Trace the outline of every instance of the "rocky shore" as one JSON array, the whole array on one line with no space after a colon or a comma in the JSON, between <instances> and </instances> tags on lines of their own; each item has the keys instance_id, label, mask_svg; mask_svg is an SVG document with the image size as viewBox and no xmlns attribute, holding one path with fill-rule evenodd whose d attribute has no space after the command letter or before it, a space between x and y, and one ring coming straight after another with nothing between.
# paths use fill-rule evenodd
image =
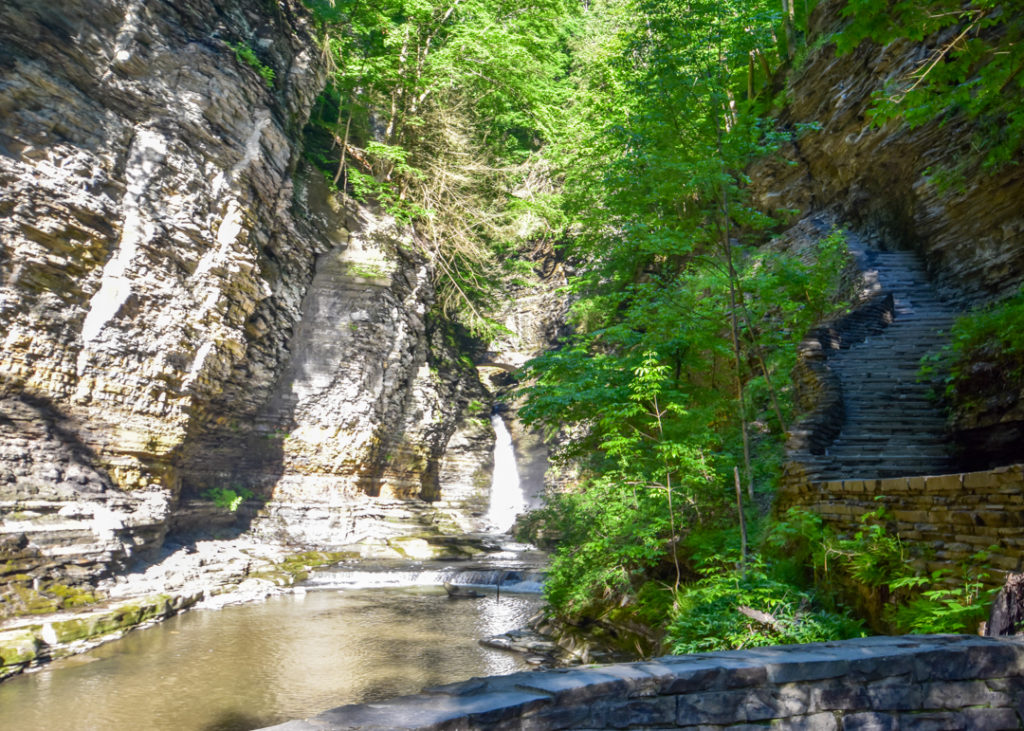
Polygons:
<instances>
[{"instance_id":1,"label":"rocky shore","mask_svg":"<svg viewBox=\"0 0 1024 731\"><path fill-rule=\"evenodd\" d=\"M300 553L281 545L269 544L244 536L229 540L201 540L181 546L167 545L160 559L99 583L92 596L96 600L71 610L39 615L30 614L14 617L0 623L0 680L49 662L81 653L106 642L120 638L129 631L156 623L188 609L219 609L229 605L263 600L274 594L293 590L292 585L305 578L311 568L340 560L348 554L314 551Z\"/></svg>"}]
</instances>

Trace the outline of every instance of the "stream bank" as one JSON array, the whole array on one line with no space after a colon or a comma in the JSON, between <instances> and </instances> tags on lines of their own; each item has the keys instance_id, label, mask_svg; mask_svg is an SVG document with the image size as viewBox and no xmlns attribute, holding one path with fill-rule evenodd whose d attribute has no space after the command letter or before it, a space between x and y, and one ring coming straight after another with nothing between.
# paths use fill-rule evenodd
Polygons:
<instances>
[{"instance_id":1,"label":"stream bank","mask_svg":"<svg viewBox=\"0 0 1024 731\"><path fill-rule=\"evenodd\" d=\"M277 595L306 590L294 586L309 579L311 570L337 564L344 573L354 574L352 562L385 570L412 557L463 562L474 556L508 558L495 536L479 535L462 537L409 537L403 540L348 546L332 551L298 551L293 547L265 543L249 535L227 540L195 540L183 545L167 545L161 559L99 583L90 596L96 600L70 610L15 616L0 623L0 680L124 637L127 632L157 623L190 609L219 609L232 605L260 602Z\"/></svg>"}]
</instances>

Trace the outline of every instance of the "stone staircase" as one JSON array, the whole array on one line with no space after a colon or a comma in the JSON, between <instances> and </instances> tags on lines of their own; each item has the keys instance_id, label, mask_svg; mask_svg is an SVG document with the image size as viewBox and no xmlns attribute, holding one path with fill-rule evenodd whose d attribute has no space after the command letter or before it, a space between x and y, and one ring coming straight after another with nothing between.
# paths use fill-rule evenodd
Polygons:
<instances>
[{"instance_id":1,"label":"stone staircase","mask_svg":"<svg viewBox=\"0 0 1024 731\"><path fill-rule=\"evenodd\" d=\"M945 418L929 394L931 384L917 382L921 357L944 342L957 312L937 295L915 255L906 251L886 252L873 250L856 236L850 235L847 242L876 297L893 295L892 323L842 345L827 358L827 366L840 388L842 421L838 437L823 449L791 454L791 458L803 465L806 479L821 480L894 477L944 473L954 470L945 429Z\"/></svg>"}]
</instances>

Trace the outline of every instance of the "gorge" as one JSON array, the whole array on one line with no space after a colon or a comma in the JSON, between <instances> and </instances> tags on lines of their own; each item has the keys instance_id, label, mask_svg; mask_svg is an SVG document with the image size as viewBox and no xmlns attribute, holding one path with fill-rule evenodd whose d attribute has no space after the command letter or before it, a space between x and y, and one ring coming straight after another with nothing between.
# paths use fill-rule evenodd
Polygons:
<instances>
[{"instance_id":1,"label":"gorge","mask_svg":"<svg viewBox=\"0 0 1024 731\"><path fill-rule=\"evenodd\" d=\"M327 608L334 570L348 589L397 564L435 586L448 566L523 573L520 583L537 583L536 562L521 565L504 550L511 531L553 551L543 624L563 646L645 656L915 631L974 631L993 590L1022 567L1023 352L1024 174L1020 165L1021 19L1013 7L977 0L917 19L907 4L829 0L804 5L738 0L722 3L538 1L518 9L487 0L426 3L325 0L6 0L0 12L0 680L191 608L265 597L307 580L310 590L239 611L267 614L260 636L272 633L278 606ZM384 599L348 594L361 615L439 600L436 588ZM515 661L445 659L421 650L429 665L468 664L459 678L521 669ZM245 729L315 714L294 705L224 721ZM495 634L525 622L540 599L511 596ZM320 699L318 709L420 690L381 682L385 690ZM181 627L215 622L197 613L148 631L159 646ZM1018 693L1013 675L978 675L994 693ZM660 690L649 704L682 723ZM521 493L495 497L513 472ZM565 727L608 720L567 715ZM478 622L468 605L457 624Z\"/></svg>"}]
</instances>

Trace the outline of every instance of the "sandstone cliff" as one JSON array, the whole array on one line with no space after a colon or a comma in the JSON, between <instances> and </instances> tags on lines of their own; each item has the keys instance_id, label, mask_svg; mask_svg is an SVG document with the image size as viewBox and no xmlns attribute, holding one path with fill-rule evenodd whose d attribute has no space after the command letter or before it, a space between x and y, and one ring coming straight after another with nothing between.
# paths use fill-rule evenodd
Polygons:
<instances>
[{"instance_id":1,"label":"sandstone cliff","mask_svg":"<svg viewBox=\"0 0 1024 731\"><path fill-rule=\"evenodd\" d=\"M491 398L442 322L431 322L433 264L414 234L379 212L338 201L301 162L301 129L323 81L315 39L299 0L268 4L251 0L74 0L57 4L13 0L0 7L0 548L0 578L12 583L92 580L160 548L168 531L241 531L253 521L259 535L303 544L340 545L371 534L386 538L419 527L472 529L486 486L472 477L490 457L491 427L472 426L471 401L489 412ZM237 518L201 498L211 487L253 493ZM474 443L473 458L442 470L443 451L457 428ZM243 62L233 49L249 48L259 63ZM457 488L443 495L441 475Z\"/></svg>"}]
</instances>

